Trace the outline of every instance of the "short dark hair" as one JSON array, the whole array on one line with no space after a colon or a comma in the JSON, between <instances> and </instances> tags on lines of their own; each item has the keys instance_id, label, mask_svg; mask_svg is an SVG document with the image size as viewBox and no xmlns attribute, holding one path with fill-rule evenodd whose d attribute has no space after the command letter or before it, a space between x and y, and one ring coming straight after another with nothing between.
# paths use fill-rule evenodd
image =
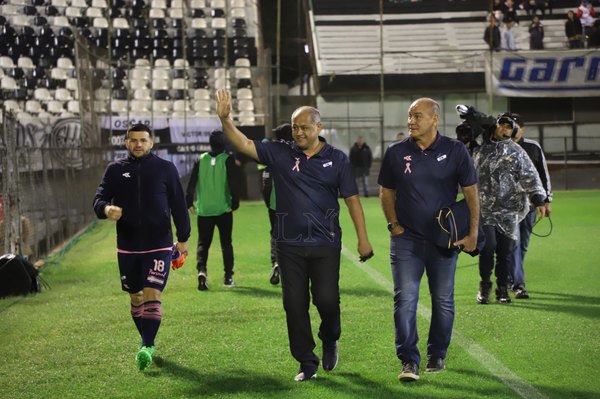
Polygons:
<instances>
[{"instance_id":1,"label":"short dark hair","mask_svg":"<svg viewBox=\"0 0 600 399\"><path fill-rule=\"evenodd\" d=\"M211 148L211 151L217 153L221 153L225 151L225 145L226 143L224 133L220 130L213 130L210 135L209 139L209 143Z\"/></svg>"},{"instance_id":2,"label":"short dark hair","mask_svg":"<svg viewBox=\"0 0 600 399\"><path fill-rule=\"evenodd\" d=\"M512 113L511 116L515 121L520 128L523 128L525 125L525 123L523 119L520 114L514 113Z\"/></svg>"},{"instance_id":3,"label":"short dark hair","mask_svg":"<svg viewBox=\"0 0 600 399\"><path fill-rule=\"evenodd\" d=\"M143 131L148 133L151 138L152 136L152 131L149 126L140 123L138 124L132 125L127 131L126 136L126 140L129 136L129 133L135 131Z\"/></svg>"},{"instance_id":4,"label":"short dark hair","mask_svg":"<svg viewBox=\"0 0 600 399\"><path fill-rule=\"evenodd\" d=\"M276 127L276 128L272 130L275 135L276 140L293 141L292 132L291 124L285 123Z\"/></svg>"}]
</instances>

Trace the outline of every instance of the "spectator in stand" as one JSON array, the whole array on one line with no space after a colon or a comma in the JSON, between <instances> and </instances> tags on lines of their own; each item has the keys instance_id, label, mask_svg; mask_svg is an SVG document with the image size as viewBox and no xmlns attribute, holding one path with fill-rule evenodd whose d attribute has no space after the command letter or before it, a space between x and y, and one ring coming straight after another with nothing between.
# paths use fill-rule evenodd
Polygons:
<instances>
[{"instance_id":1,"label":"spectator in stand","mask_svg":"<svg viewBox=\"0 0 600 399\"><path fill-rule=\"evenodd\" d=\"M492 14L496 19L497 23L502 23L502 19L504 14L504 3L500 0L494 0L494 2L492 8Z\"/></svg>"},{"instance_id":2,"label":"spectator in stand","mask_svg":"<svg viewBox=\"0 0 600 399\"><path fill-rule=\"evenodd\" d=\"M483 39L488 45L491 51L499 51L501 44L501 35L500 30L498 26L496 18L493 16L489 16L489 23L485 29Z\"/></svg>"},{"instance_id":3,"label":"spectator in stand","mask_svg":"<svg viewBox=\"0 0 600 399\"><path fill-rule=\"evenodd\" d=\"M588 40L588 47L592 48L596 48L600 47L600 19L599 19L594 22L594 24L591 33Z\"/></svg>"},{"instance_id":4,"label":"spectator in stand","mask_svg":"<svg viewBox=\"0 0 600 399\"><path fill-rule=\"evenodd\" d=\"M549 1L541 0L528 0L528 1L525 6L525 9L527 13L527 15L535 16L537 10L540 10L542 16L546 15L545 14L546 9L548 9L549 13L551 14L552 7L550 2Z\"/></svg>"},{"instance_id":5,"label":"spectator in stand","mask_svg":"<svg viewBox=\"0 0 600 399\"><path fill-rule=\"evenodd\" d=\"M405 138L405 133L403 132L399 132L396 137L396 141L399 142L403 141Z\"/></svg>"},{"instance_id":6,"label":"spectator in stand","mask_svg":"<svg viewBox=\"0 0 600 399\"><path fill-rule=\"evenodd\" d=\"M530 39L530 49L533 50L535 49L540 50L544 49L543 38L544 40L544 30L543 25L540 21L539 17L536 15L534 15L529 27Z\"/></svg>"},{"instance_id":7,"label":"spectator in stand","mask_svg":"<svg viewBox=\"0 0 600 399\"><path fill-rule=\"evenodd\" d=\"M502 9L503 13L503 22L509 22L509 21L513 23L518 24L517 8L519 8L515 5L513 0L506 0L504 4Z\"/></svg>"},{"instance_id":8,"label":"spectator in stand","mask_svg":"<svg viewBox=\"0 0 600 399\"><path fill-rule=\"evenodd\" d=\"M592 33L594 22L596 14L595 10L588 0L583 0L577 10L577 16L581 23L583 30L583 37L586 42Z\"/></svg>"},{"instance_id":9,"label":"spectator in stand","mask_svg":"<svg viewBox=\"0 0 600 399\"><path fill-rule=\"evenodd\" d=\"M501 33L502 33L501 38L501 48L504 50L513 51L517 50L517 46L515 37L512 29L513 23L509 20L505 20L505 26Z\"/></svg>"},{"instance_id":10,"label":"spectator in stand","mask_svg":"<svg viewBox=\"0 0 600 399\"><path fill-rule=\"evenodd\" d=\"M572 10L569 10L567 16L567 20L565 23L565 33L568 40L570 49L582 48L584 47L583 36L583 30L581 22Z\"/></svg>"}]
</instances>

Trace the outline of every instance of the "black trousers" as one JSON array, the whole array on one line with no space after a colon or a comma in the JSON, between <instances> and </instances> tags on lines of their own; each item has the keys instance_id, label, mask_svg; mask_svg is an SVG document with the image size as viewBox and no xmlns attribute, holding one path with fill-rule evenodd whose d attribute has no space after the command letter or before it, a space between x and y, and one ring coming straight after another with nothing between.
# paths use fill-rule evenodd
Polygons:
<instances>
[{"instance_id":1,"label":"black trousers","mask_svg":"<svg viewBox=\"0 0 600 399\"><path fill-rule=\"evenodd\" d=\"M218 216L197 216L198 236L197 259L197 271L207 273L207 261L210 247L212 242L215 226L217 227L219 231L221 250L222 250L225 276L230 277L234 274L233 270L234 266L234 258L232 242L233 212L227 212Z\"/></svg>"},{"instance_id":2,"label":"black trousers","mask_svg":"<svg viewBox=\"0 0 600 399\"><path fill-rule=\"evenodd\" d=\"M507 286L508 282L508 275L510 270L512 270L514 261L514 252L517 242L509 237L501 233L495 226L489 225L482 226L486 236L486 241L485 246L482 250L479 257L479 268L481 281L490 281L492 273L495 270L496 282L497 286Z\"/></svg>"},{"instance_id":3,"label":"black trousers","mask_svg":"<svg viewBox=\"0 0 600 399\"><path fill-rule=\"evenodd\" d=\"M323 342L333 342L339 339L341 332L339 282L340 258L340 248L299 246L277 243L278 257L281 273L283 304L285 310L291 354L300 364L303 369L310 368L317 369L319 364L319 357L314 353L315 343L312 332L309 312L310 296L319 313L321 320L318 335Z\"/></svg>"}]
</instances>

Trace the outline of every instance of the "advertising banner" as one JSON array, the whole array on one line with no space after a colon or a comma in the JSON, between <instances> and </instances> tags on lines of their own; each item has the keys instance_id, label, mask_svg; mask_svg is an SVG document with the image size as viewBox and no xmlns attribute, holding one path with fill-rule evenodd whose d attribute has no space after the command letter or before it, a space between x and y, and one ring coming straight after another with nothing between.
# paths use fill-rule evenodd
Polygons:
<instances>
[{"instance_id":1,"label":"advertising banner","mask_svg":"<svg viewBox=\"0 0 600 399\"><path fill-rule=\"evenodd\" d=\"M600 96L600 49L583 49L577 50L547 51L543 50L510 52L506 51L486 53L486 81L487 91L497 96L524 97L583 97Z\"/></svg>"}]
</instances>

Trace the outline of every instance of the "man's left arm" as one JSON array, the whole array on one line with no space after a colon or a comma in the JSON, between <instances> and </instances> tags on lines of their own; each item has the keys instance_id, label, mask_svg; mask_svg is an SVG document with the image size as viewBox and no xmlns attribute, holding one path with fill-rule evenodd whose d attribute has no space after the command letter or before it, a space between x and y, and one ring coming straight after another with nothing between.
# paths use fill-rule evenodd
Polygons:
<instances>
[{"instance_id":1,"label":"man's left arm","mask_svg":"<svg viewBox=\"0 0 600 399\"><path fill-rule=\"evenodd\" d=\"M170 187L168 198L172 216L176 229L176 235L177 239L176 248L182 253L187 254L187 242L191 233L191 228L188 210L187 211L185 193L178 174L177 170L173 164L171 164L169 170L168 183Z\"/></svg>"},{"instance_id":2,"label":"man's left arm","mask_svg":"<svg viewBox=\"0 0 600 399\"><path fill-rule=\"evenodd\" d=\"M466 252L472 252L476 249L478 237L479 218L480 212L480 206L478 188L477 184L472 184L474 185L462 187L462 190L470 213L469 226L469 232L467 236L454 243L454 247L459 247Z\"/></svg>"},{"instance_id":3,"label":"man's left arm","mask_svg":"<svg viewBox=\"0 0 600 399\"><path fill-rule=\"evenodd\" d=\"M358 251L361 257L365 257L372 253L372 247L369 241L366 229L366 226L364 214L358 195L353 195L344 199L355 228L358 240Z\"/></svg>"},{"instance_id":4,"label":"man's left arm","mask_svg":"<svg viewBox=\"0 0 600 399\"><path fill-rule=\"evenodd\" d=\"M541 165L535 164L537 170L543 186L546 192L547 197L544 201L544 205L546 212L546 216L550 216L552 211L551 204L553 197L550 176L547 164L544 153L541 147L542 146L538 146L540 160L539 163Z\"/></svg>"},{"instance_id":5,"label":"man's left arm","mask_svg":"<svg viewBox=\"0 0 600 399\"><path fill-rule=\"evenodd\" d=\"M544 199L547 197L546 192L543 186L538 172L530 158L524 150L521 150L519 156L520 167L521 165L519 180L520 185L529 197L531 202L534 206L539 219L541 219L546 216L546 208L544 204Z\"/></svg>"}]
</instances>

